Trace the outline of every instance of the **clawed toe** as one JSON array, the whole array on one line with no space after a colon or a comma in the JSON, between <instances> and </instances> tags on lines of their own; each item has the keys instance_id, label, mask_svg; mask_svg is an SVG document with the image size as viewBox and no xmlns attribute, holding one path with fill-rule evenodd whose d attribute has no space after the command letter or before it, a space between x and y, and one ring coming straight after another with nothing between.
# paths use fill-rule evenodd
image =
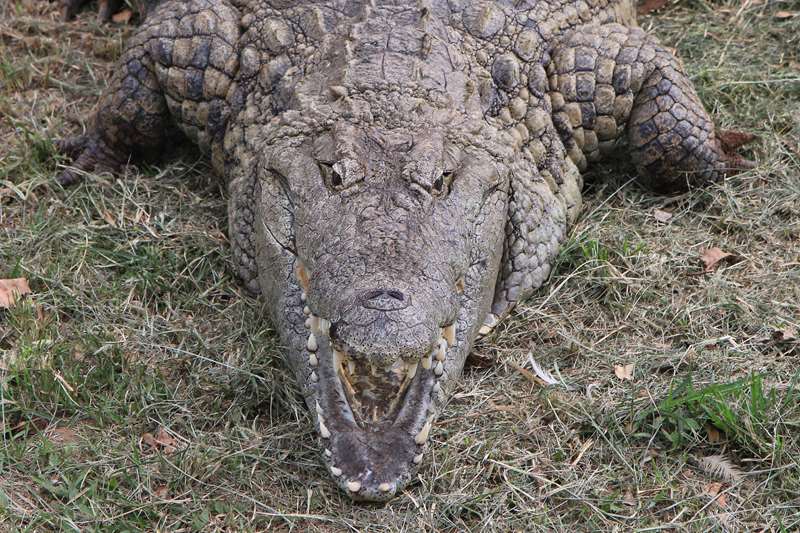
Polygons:
<instances>
[{"instance_id":1,"label":"clawed toe","mask_svg":"<svg viewBox=\"0 0 800 533\"><path fill-rule=\"evenodd\" d=\"M115 171L121 166L121 159L100 139L90 135L81 135L56 141L55 145L58 151L73 160L72 164L57 175L56 181L63 186L73 185L81 180L83 173L98 171Z\"/></svg>"}]
</instances>

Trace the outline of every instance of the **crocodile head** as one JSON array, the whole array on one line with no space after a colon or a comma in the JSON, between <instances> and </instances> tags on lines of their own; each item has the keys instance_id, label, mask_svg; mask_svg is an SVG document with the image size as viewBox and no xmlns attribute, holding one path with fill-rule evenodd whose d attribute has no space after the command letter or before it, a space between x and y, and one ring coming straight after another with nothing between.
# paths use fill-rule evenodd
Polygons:
<instances>
[{"instance_id":1,"label":"crocodile head","mask_svg":"<svg viewBox=\"0 0 800 533\"><path fill-rule=\"evenodd\" d=\"M434 419L452 382L459 377L467 354L489 311L502 253L507 205L508 169L478 143L460 147L444 128L432 124L416 129L365 126L343 119L310 134L278 135L266 151L259 184L258 262L261 286L282 335L288 357L317 424L327 466L337 483L355 499L386 500L404 487L422 459ZM298 124L291 115L282 125Z\"/></svg>"}]
</instances>

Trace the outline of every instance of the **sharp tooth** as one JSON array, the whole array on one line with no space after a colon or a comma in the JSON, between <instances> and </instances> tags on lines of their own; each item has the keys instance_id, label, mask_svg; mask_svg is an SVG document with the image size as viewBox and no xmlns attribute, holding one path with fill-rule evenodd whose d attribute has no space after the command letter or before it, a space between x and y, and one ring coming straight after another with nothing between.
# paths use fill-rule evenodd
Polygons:
<instances>
[{"instance_id":1,"label":"sharp tooth","mask_svg":"<svg viewBox=\"0 0 800 533\"><path fill-rule=\"evenodd\" d=\"M439 394L441 391L442 390L441 385L437 380L434 384L433 388L433 392L437 394Z\"/></svg>"},{"instance_id":2,"label":"sharp tooth","mask_svg":"<svg viewBox=\"0 0 800 533\"><path fill-rule=\"evenodd\" d=\"M312 319L311 317L307 317L305 321L305 326L307 329L312 327Z\"/></svg>"},{"instance_id":3,"label":"sharp tooth","mask_svg":"<svg viewBox=\"0 0 800 533\"><path fill-rule=\"evenodd\" d=\"M439 339L438 347L435 353L435 359L438 361L444 361L446 357L447 345L446 341L443 339Z\"/></svg>"},{"instance_id":4,"label":"sharp tooth","mask_svg":"<svg viewBox=\"0 0 800 533\"><path fill-rule=\"evenodd\" d=\"M455 343L455 325L454 323L444 328L443 333L444 338L447 342L449 346L453 346Z\"/></svg>"},{"instance_id":5,"label":"sharp tooth","mask_svg":"<svg viewBox=\"0 0 800 533\"><path fill-rule=\"evenodd\" d=\"M322 417L320 415L319 420L319 431L322 438L327 439L331 436L330 432L326 426Z\"/></svg>"},{"instance_id":6,"label":"sharp tooth","mask_svg":"<svg viewBox=\"0 0 800 533\"><path fill-rule=\"evenodd\" d=\"M351 492L358 492L361 488L361 483L358 481L351 481L347 483L347 489Z\"/></svg>"},{"instance_id":7,"label":"sharp tooth","mask_svg":"<svg viewBox=\"0 0 800 533\"><path fill-rule=\"evenodd\" d=\"M479 336L484 336L489 334L492 330L492 328L486 325L483 325L479 328L478 333Z\"/></svg>"},{"instance_id":8,"label":"sharp tooth","mask_svg":"<svg viewBox=\"0 0 800 533\"><path fill-rule=\"evenodd\" d=\"M322 407L318 401L315 401L315 409L318 415L322 415L323 413Z\"/></svg>"},{"instance_id":9,"label":"sharp tooth","mask_svg":"<svg viewBox=\"0 0 800 533\"><path fill-rule=\"evenodd\" d=\"M439 360L434 368L434 374L437 376L441 376L443 373L443 363Z\"/></svg>"},{"instance_id":10,"label":"sharp tooth","mask_svg":"<svg viewBox=\"0 0 800 533\"><path fill-rule=\"evenodd\" d=\"M416 373L418 366L419 362L418 361L414 361L414 362L406 364L406 379L409 380L413 379Z\"/></svg>"},{"instance_id":11,"label":"sharp tooth","mask_svg":"<svg viewBox=\"0 0 800 533\"><path fill-rule=\"evenodd\" d=\"M303 311L303 313L307 316L311 315L311 311L309 307L308 306L304 306Z\"/></svg>"},{"instance_id":12,"label":"sharp tooth","mask_svg":"<svg viewBox=\"0 0 800 533\"><path fill-rule=\"evenodd\" d=\"M307 349L312 352L316 351L318 347L316 338L314 334L315 333L310 333L307 342Z\"/></svg>"},{"instance_id":13,"label":"sharp tooth","mask_svg":"<svg viewBox=\"0 0 800 533\"><path fill-rule=\"evenodd\" d=\"M413 457L413 462L414 464L418 464L422 462L423 456L421 453Z\"/></svg>"},{"instance_id":14,"label":"sharp tooth","mask_svg":"<svg viewBox=\"0 0 800 533\"><path fill-rule=\"evenodd\" d=\"M421 445L425 444L428 438L431 428L431 422L432 421L428 420L416 436L415 439L416 444Z\"/></svg>"},{"instance_id":15,"label":"sharp tooth","mask_svg":"<svg viewBox=\"0 0 800 533\"><path fill-rule=\"evenodd\" d=\"M311 367L317 367L318 363L318 361L317 357L315 353L310 353L309 356L309 363Z\"/></svg>"},{"instance_id":16,"label":"sharp tooth","mask_svg":"<svg viewBox=\"0 0 800 533\"><path fill-rule=\"evenodd\" d=\"M422 358L422 367L425 369L430 369L432 365L432 361L433 351L426 356Z\"/></svg>"},{"instance_id":17,"label":"sharp tooth","mask_svg":"<svg viewBox=\"0 0 800 533\"><path fill-rule=\"evenodd\" d=\"M329 320L321 318L319 318L317 326L320 332L326 334L324 335L328 335L330 327L331 324Z\"/></svg>"},{"instance_id":18,"label":"sharp tooth","mask_svg":"<svg viewBox=\"0 0 800 533\"><path fill-rule=\"evenodd\" d=\"M465 285L465 280L463 276L457 280L455 286L458 293L463 293Z\"/></svg>"},{"instance_id":19,"label":"sharp tooth","mask_svg":"<svg viewBox=\"0 0 800 533\"><path fill-rule=\"evenodd\" d=\"M492 328L497 325L498 321L498 316L492 313L488 313L484 321L484 325L488 326L488 327Z\"/></svg>"},{"instance_id":20,"label":"sharp tooth","mask_svg":"<svg viewBox=\"0 0 800 533\"><path fill-rule=\"evenodd\" d=\"M331 472L334 477L338 477L342 474L342 470L340 468L333 466L331 466L330 469Z\"/></svg>"},{"instance_id":21,"label":"sharp tooth","mask_svg":"<svg viewBox=\"0 0 800 533\"><path fill-rule=\"evenodd\" d=\"M318 376L316 372L312 371L310 377L310 378L313 383L317 383L318 381Z\"/></svg>"},{"instance_id":22,"label":"sharp tooth","mask_svg":"<svg viewBox=\"0 0 800 533\"><path fill-rule=\"evenodd\" d=\"M388 483L382 483L378 486L378 490L382 492L389 492L391 489L391 485Z\"/></svg>"},{"instance_id":23,"label":"sharp tooth","mask_svg":"<svg viewBox=\"0 0 800 533\"><path fill-rule=\"evenodd\" d=\"M302 302L305 302L307 299L307 295L305 291L302 291L301 294L300 298Z\"/></svg>"},{"instance_id":24,"label":"sharp tooth","mask_svg":"<svg viewBox=\"0 0 800 533\"><path fill-rule=\"evenodd\" d=\"M332 453L330 449L325 448L324 451L324 455L327 457L331 457L332 455Z\"/></svg>"},{"instance_id":25,"label":"sharp tooth","mask_svg":"<svg viewBox=\"0 0 800 533\"><path fill-rule=\"evenodd\" d=\"M338 370L342 365L345 355L341 352L335 349L334 350L334 370L338 371Z\"/></svg>"},{"instance_id":26,"label":"sharp tooth","mask_svg":"<svg viewBox=\"0 0 800 533\"><path fill-rule=\"evenodd\" d=\"M350 375L354 375L355 373L356 366L354 361L348 359L347 364L347 369Z\"/></svg>"}]
</instances>

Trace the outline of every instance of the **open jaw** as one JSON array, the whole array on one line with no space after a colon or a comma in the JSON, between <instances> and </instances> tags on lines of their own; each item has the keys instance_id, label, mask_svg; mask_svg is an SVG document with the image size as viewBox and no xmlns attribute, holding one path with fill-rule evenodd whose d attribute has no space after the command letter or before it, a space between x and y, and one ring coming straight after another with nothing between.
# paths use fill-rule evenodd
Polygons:
<instances>
[{"instance_id":1,"label":"open jaw","mask_svg":"<svg viewBox=\"0 0 800 533\"><path fill-rule=\"evenodd\" d=\"M329 334L330 322L314 315L306 306L306 326L309 331L306 350L311 370L308 380L311 387L317 427L324 451L324 460L337 484L354 499L376 501L388 500L409 482L422 460L433 420L436 401L441 392L440 378L444 375L448 349L455 344L455 325L442 328L440 337L422 359L402 359L381 366L351 357L345 350L332 344Z\"/></svg>"}]
</instances>

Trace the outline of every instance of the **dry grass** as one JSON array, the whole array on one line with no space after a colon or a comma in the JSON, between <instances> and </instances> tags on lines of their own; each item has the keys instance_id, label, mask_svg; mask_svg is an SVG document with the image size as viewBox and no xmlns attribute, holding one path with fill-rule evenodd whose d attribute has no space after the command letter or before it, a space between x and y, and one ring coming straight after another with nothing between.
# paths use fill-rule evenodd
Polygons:
<instances>
[{"instance_id":1,"label":"dry grass","mask_svg":"<svg viewBox=\"0 0 800 533\"><path fill-rule=\"evenodd\" d=\"M718 185L674 198L656 197L630 183L631 170L624 162L598 169L586 191L586 207L548 285L480 345L437 431L417 484L386 506L353 505L331 484L318 461L312 426L280 362L274 335L256 303L244 296L231 271L223 199L205 161L190 150L160 167L143 167L118 178L90 176L84 184L64 191L54 184L53 138L81 127L130 29L96 24L89 12L70 25L58 22L54 5L38 0L21 0L0 4L0 278L26 276L34 291L33 300L0 315L0 530L289 530L491 530L790 531L800 529L800 410L797 392L799 345L789 334L800 330L800 16L778 19L777 12L797 9L797 3L759 0L680 3L642 22L680 53L718 123L760 135L747 154L760 162L757 169ZM540 365L568 386L541 387L521 373L529 348ZM700 251L716 245L737 258L703 274ZM615 377L615 365L634 365L633 380ZM654 220L656 208L673 213L666 224ZM160 444L141 437L156 433Z\"/></svg>"}]
</instances>

